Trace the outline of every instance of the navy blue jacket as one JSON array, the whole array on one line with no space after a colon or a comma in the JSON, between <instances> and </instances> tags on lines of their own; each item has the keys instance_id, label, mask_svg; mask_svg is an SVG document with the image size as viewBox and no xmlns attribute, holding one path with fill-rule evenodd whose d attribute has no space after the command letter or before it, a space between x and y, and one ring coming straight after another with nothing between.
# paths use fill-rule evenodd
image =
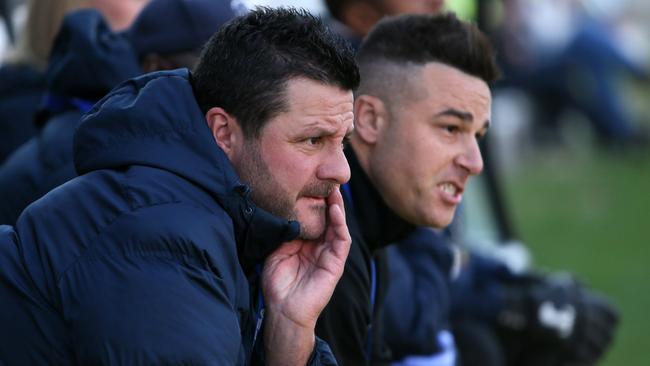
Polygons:
<instances>
[{"instance_id":1,"label":"navy blue jacket","mask_svg":"<svg viewBox=\"0 0 650 366\"><path fill-rule=\"evenodd\" d=\"M46 87L45 77L42 73L26 65L8 64L0 67L0 164L4 161L14 150L36 134L37 130L34 119Z\"/></svg>"},{"instance_id":2,"label":"navy blue jacket","mask_svg":"<svg viewBox=\"0 0 650 366\"><path fill-rule=\"evenodd\" d=\"M398 360L410 355L433 355L441 350L437 340L439 331L450 328L450 321L452 298L450 286L452 278L451 274L454 261L453 253L443 235L427 228L418 228L407 238L387 248L390 277L384 308L385 339L393 354L394 359Z\"/></svg>"},{"instance_id":3,"label":"navy blue jacket","mask_svg":"<svg viewBox=\"0 0 650 366\"><path fill-rule=\"evenodd\" d=\"M296 237L299 232L299 223L279 218L255 206L249 198L250 189L240 181L224 152L217 146L194 97L187 69L149 74L125 82L96 104L83 119L74 136L74 160L79 176L62 185L28 207L19 218L14 231L8 225L0 229L0 360L12 365L80 364L84 365L139 364L246 365L258 361L253 350L257 296L255 266L281 243ZM318 340L310 364L336 364L326 344ZM260 335L256 343L259 350L263 339Z\"/></svg>"},{"instance_id":4,"label":"navy blue jacket","mask_svg":"<svg viewBox=\"0 0 650 366\"><path fill-rule=\"evenodd\" d=\"M432 355L441 351L437 336L438 332L452 328L456 322L466 320L494 324L504 305L504 283L524 280L524 276L517 276L499 261L471 253L466 253L462 260L453 254L448 236L443 233L420 227L406 239L395 245L388 248L388 260L390 271L390 279L384 307L384 320L386 340L396 360L413 355Z\"/></svg>"},{"instance_id":5,"label":"navy blue jacket","mask_svg":"<svg viewBox=\"0 0 650 366\"><path fill-rule=\"evenodd\" d=\"M0 168L0 224L14 224L18 216L26 206L57 186L76 176L72 155L72 138L74 131L80 120L82 113L119 83L141 73L136 54L123 35L113 34L107 24L96 10L88 9L73 13L66 17L55 42L49 65L46 73L48 82L48 102L40 113L39 118L41 128L36 136L32 138L10 155Z\"/></svg>"}]
</instances>

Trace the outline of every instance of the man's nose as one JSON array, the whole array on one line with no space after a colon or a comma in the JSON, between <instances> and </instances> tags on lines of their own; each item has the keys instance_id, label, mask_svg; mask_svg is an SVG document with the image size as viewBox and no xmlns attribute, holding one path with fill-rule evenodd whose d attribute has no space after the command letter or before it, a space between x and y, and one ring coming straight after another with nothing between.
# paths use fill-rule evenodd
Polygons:
<instances>
[{"instance_id":1,"label":"man's nose","mask_svg":"<svg viewBox=\"0 0 650 366\"><path fill-rule=\"evenodd\" d=\"M483 161L479 143L474 137L467 144L464 149L457 157L457 164L466 170L467 170L470 175L477 175L482 171L483 167Z\"/></svg>"},{"instance_id":2,"label":"man's nose","mask_svg":"<svg viewBox=\"0 0 650 366\"><path fill-rule=\"evenodd\" d=\"M318 179L332 181L338 184L344 184L350 179L351 171L343 150L339 146L331 151L327 152L317 172Z\"/></svg>"}]
</instances>

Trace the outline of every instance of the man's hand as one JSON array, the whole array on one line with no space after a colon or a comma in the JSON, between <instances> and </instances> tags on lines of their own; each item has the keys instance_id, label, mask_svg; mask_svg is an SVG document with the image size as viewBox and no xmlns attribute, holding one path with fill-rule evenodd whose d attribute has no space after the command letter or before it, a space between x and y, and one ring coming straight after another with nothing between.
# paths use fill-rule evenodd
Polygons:
<instances>
[{"instance_id":1,"label":"man's hand","mask_svg":"<svg viewBox=\"0 0 650 366\"><path fill-rule=\"evenodd\" d=\"M323 238L317 241L297 240L285 243L267 257L262 274L262 284L266 307L266 321L264 330L266 358L269 365L304 365L308 360L314 346L314 328L319 315L329 301L336 285L342 274L351 243L351 239L346 223L342 197L339 189L335 189L328 198L328 224Z\"/></svg>"}]
</instances>

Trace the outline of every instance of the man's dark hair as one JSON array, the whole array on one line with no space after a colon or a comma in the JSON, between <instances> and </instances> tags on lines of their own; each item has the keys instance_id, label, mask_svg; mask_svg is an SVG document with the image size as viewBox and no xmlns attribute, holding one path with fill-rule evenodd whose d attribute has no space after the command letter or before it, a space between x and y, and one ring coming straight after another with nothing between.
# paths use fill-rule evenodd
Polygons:
<instances>
[{"instance_id":1,"label":"man's dark hair","mask_svg":"<svg viewBox=\"0 0 650 366\"><path fill-rule=\"evenodd\" d=\"M362 44L357 57L360 65L376 62L385 62L401 64L408 63L421 65L431 62L437 62L451 66L483 80L487 83L493 82L499 74L492 45L486 36L473 24L459 20L453 12L436 15L403 15L385 18L377 24Z\"/></svg>"},{"instance_id":2,"label":"man's dark hair","mask_svg":"<svg viewBox=\"0 0 650 366\"><path fill-rule=\"evenodd\" d=\"M196 98L204 114L212 107L219 106L236 118L246 137L259 137L265 123L278 114L287 110L286 85L291 78L302 77L347 90L353 90L359 85L359 75L353 52L347 42L327 28L321 20L301 9L260 7L245 15L234 19L225 25L208 41L194 70L192 80Z\"/></svg>"}]
</instances>

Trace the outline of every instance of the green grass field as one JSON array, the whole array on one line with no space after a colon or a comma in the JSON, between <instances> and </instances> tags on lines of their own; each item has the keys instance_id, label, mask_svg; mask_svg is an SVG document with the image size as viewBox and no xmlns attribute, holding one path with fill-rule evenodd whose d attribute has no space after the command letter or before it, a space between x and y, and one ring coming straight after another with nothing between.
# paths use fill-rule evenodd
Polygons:
<instances>
[{"instance_id":1,"label":"green grass field","mask_svg":"<svg viewBox=\"0 0 650 366\"><path fill-rule=\"evenodd\" d=\"M611 153L573 154L569 151L555 150L537 154L506 178L508 201L519 233L531 249L537 266L554 270L570 270L592 287L608 295L618 306L622 314L622 320L614 345L601 365L614 366L650 366L650 247L650 152L631 156Z\"/></svg>"}]
</instances>

